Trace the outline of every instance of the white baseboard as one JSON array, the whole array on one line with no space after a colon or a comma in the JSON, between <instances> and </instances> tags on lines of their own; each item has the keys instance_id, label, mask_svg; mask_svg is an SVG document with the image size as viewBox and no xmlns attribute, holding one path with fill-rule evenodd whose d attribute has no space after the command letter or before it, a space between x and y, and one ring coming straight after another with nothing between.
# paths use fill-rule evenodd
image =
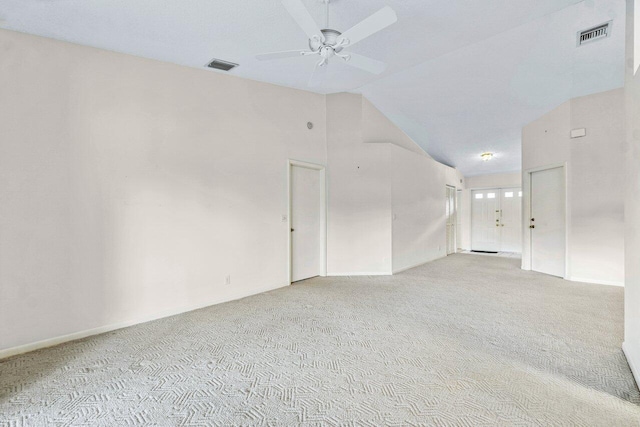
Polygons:
<instances>
[{"instance_id":1,"label":"white baseboard","mask_svg":"<svg viewBox=\"0 0 640 427\"><path fill-rule=\"evenodd\" d=\"M630 346L629 346L625 340L622 345L623 352L626 358L635 380L637 386L640 384L640 354Z\"/></svg>"},{"instance_id":2,"label":"white baseboard","mask_svg":"<svg viewBox=\"0 0 640 427\"><path fill-rule=\"evenodd\" d=\"M106 325L95 328L80 331L14 347L0 350L0 360L6 358L33 351L92 336L155 320L180 314L223 303L248 297L254 295L289 286L289 284L260 288L247 292L241 292L235 295L223 298L214 298L206 302L164 311L114 324Z\"/></svg>"},{"instance_id":3,"label":"white baseboard","mask_svg":"<svg viewBox=\"0 0 640 427\"><path fill-rule=\"evenodd\" d=\"M392 275L392 273L386 272L343 272L339 273L330 273L326 276L331 277L338 277L359 276L387 276Z\"/></svg>"},{"instance_id":4,"label":"white baseboard","mask_svg":"<svg viewBox=\"0 0 640 427\"><path fill-rule=\"evenodd\" d=\"M576 282L580 282L592 284L604 285L613 286L624 287L624 283L623 282L613 281L606 281L589 279L573 277L568 277L567 280Z\"/></svg>"}]
</instances>

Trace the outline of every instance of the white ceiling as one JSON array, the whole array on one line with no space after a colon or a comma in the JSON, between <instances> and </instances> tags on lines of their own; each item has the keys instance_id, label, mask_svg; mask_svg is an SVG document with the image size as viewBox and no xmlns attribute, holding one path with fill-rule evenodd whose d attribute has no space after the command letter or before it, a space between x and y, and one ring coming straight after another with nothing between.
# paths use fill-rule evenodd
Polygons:
<instances>
[{"instance_id":1,"label":"white ceiling","mask_svg":"<svg viewBox=\"0 0 640 427\"><path fill-rule=\"evenodd\" d=\"M398 23L353 47L353 51L388 63L388 69L381 76L373 76L333 60L325 84L314 90L321 93L348 91L362 93L436 159L459 169L467 176L520 170L520 128L570 98L623 86L625 0L331 0L330 27L342 32L387 4L398 13ZM254 60L256 53L307 48L307 38L277 0L0 0L0 27L159 60L200 68L214 57L242 64L231 73L239 76L307 90L307 83L317 57L304 57L265 62ZM576 31L614 19L612 37L576 49ZM324 9L319 0L303 0L320 25L324 23ZM495 160L484 164L478 155L486 150L496 152Z\"/></svg>"}]
</instances>

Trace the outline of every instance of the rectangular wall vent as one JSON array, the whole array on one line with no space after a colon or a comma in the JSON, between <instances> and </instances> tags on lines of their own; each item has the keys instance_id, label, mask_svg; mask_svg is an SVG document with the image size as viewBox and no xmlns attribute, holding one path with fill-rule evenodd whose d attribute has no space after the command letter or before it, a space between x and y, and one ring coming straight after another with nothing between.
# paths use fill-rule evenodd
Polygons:
<instances>
[{"instance_id":1,"label":"rectangular wall vent","mask_svg":"<svg viewBox=\"0 0 640 427\"><path fill-rule=\"evenodd\" d=\"M575 129L571 130L570 135L572 139L585 137L586 135L586 128L582 128L578 129Z\"/></svg>"},{"instance_id":2,"label":"rectangular wall vent","mask_svg":"<svg viewBox=\"0 0 640 427\"><path fill-rule=\"evenodd\" d=\"M239 64L234 63L218 59L213 59L209 64L208 62L207 67L220 70L227 71L228 71L238 66Z\"/></svg>"},{"instance_id":3,"label":"rectangular wall vent","mask_svg":"<svg viewBox=\"0 0 640 427\"><path fill-rule=\"evenodd\" d=\"M600 25L587 30L582 31L578 33L578 46L579 46L599 40L606 38L610 35L611 31L611 26L612 22L610 21Z\"/></svg>"}]
</instances>

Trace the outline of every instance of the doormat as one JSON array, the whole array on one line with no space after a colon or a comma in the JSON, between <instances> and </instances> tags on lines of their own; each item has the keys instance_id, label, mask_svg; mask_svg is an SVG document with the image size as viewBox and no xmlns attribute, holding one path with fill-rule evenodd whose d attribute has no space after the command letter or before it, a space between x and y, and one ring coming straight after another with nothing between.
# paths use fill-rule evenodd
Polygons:
<instances>
[{"instance_id":1,"label":"doormat","mask_svg":"<svg viewBox=\"0 0 640 427\"><path fill-rule=\"evenodd\" d=\"M499 252L495 251L485 251L473 250L470 252L479 253L496 254Z\"/></svg>"}]
</instances>

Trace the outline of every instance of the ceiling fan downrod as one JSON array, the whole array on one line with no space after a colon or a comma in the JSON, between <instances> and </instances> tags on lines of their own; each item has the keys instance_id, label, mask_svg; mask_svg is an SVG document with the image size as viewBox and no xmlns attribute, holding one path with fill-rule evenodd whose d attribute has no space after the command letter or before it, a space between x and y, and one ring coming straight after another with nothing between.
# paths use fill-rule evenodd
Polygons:
<instances>
[{"instance_id":1,"label":"ceiling fan downrod","mask_svg":"<svg viewBox=\"0 0 640 427\"><path fill-rule=\"evenodd\" d=\"M325 29L329 29L329 8L330 0L320 0L321 2L325 4Z\"/></svg>"}]
</instances>

